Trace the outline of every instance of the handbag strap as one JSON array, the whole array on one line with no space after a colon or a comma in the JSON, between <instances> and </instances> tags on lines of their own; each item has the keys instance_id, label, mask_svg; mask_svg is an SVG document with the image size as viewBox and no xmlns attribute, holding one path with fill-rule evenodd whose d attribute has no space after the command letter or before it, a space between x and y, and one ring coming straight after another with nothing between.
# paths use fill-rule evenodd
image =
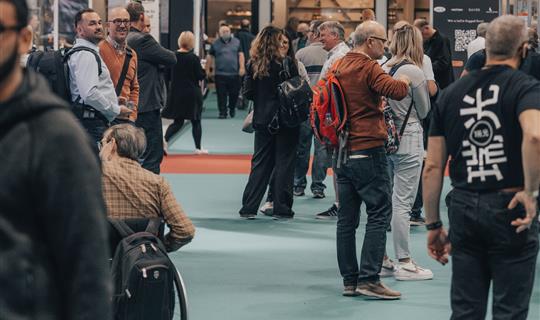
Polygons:
<instances>
[{"instance_id":1,"label":"handbag strap","mask_svg":"<svg viewBox=\"0 0 540 320\"><path fill-rule=\"evenodd\" d=\"M402 137L406 126L410 117L414 103L413 93L411 89L411 102L409 106L408 110L401 128L400 131L399 136Z\"/></svg>"},{"instance_id":2,"label":"handbag strap","mask_svg":"<svg viewBox=\"0 0 540 320\"><path fill-rule=\"evenodd\" d=\"M130 48L126 48L126 54L121 72L120 77L115 89L116 95L119 97L125 81L130 61L132 57L132 53Z\"/></svg>"},{"instance_id":3,"label":"handbag strap","mask_svg":"<svg viewBox=\"0 0 540 320\"><path fill-rule=\"evenodd\" d=\"M401 128L399 134L400 139L403 135L406 126L410 117L414 103L414 101L413 92L411 88L411 102L408 108L408 110ZM413 64L405 59L398 64L393 66L392 67L389 71L389 75L393 77L398 70L400 68L405 65Z\"/></svg>"}]
</instances>

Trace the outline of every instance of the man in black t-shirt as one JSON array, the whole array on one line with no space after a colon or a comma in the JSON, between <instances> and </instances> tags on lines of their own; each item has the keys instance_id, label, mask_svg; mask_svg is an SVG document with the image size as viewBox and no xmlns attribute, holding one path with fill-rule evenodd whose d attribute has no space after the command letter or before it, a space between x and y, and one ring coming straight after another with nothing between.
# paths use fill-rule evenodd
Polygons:
<instances>
[{"instance_id":1,"label":"man in black t-shirt","mask_svg":"<svg viewBox=\"0 0 540 320\"><path fill-rule=\"evenodd\" d=\"M472 72L443 91L433 112L426 164L423 180L428 233L428 254L443 264L447 263L450 250L452 254L452 286L451 291L452 319L485 319L490 284L493 282L493 319L526 319L534 281L535 266L539 248L538 241L537 201L540 179L540 82L518 70L527 38L524 20L513 16L501 16L490 24L486 37L487 64L484 69ZM450 176L453 188L447 198L450 232L448 237L439 217L439 203L445 166L450 155Z\"/></svg>"}]
</instances>

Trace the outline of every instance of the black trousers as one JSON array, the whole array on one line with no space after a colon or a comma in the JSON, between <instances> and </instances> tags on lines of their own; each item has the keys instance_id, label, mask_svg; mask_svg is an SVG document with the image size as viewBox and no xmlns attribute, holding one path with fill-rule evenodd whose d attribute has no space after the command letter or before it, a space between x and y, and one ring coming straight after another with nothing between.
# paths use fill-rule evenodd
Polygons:
<instances>
[{"instance_id":1,"label":"black trousers","mask_svg":"<svg viewBox=\"0 0 540 320\"><path fill-rule=\"evenodd\" d=\"M275 215L290 216L294 215L292 210L293 200L293 187L295 163L299 132L299 128L284 128L279 130L277 134L273 135L269 133L266 129L255 130L255 142L254 153L251 164L251 170L249 178L243 194L242 205L239 214L257 214L258 208L265 193L273 171L274 172L272 184L274 207L273 212Z\"/></svg>"},{"instance_id":2,"label":"black trousers","mask_svg":"<svg viewBox=\"0 0 540 320\"><path fill-rule=\"evenodd\" d=\"M177 118L167 127L164 138L167 142L177 133L181 130L185 122L185 119ZM201 149L202 128L200 119L195 120L190 120L192 125L192 134L194 141L196 149Z\"/></svg>"},{"instance_id":3,"label":"black trousers","mask_svg":"<svg viewBox=\"0 0 540 320\"><path fill-rule=\"evenodd\" d=\"M510 319L515 320L527 319L528 309L534 282L536 262L539 247L538 238L538 220L536 219L530 229L517 234L510 222L518 217L523 217L525 213L522 205L512 210L506 209L514 194L497 192L487 193L477 193L455 189L447 197L450 231L449 235L452 246L452 278L451 293L452 319L485 319L489 292L491 284L493 295L493 303L492 312L494 320Z\"/></svg>"},{"instance_id":4,"label":"black trousers","mask_svg":"<svg viewBox=\"0 0 540 320\"><path fill-rule=\"evenodd\" d=\"M220 115L225 116L227 115L227 109L232 116L230 117L234 116L236 106L241 86L240 80L240 76L231 76L215 75L215 82L218 101L218 107Z\"/></svg>"},{"instance_id":5,"label":"black trousers","mask_svg":"<svg viewBox=\"0 0 540 320\"><path fill-rule=\"evenodd\" d=\"M147 112L139 113L136 122L136 126L144 129L147 141L147 147L143 156L143 160L142 167L157 174L160 174L160 167L163 157L163 132L160 111L159 109Z\"/></svg>"}]
</instances>

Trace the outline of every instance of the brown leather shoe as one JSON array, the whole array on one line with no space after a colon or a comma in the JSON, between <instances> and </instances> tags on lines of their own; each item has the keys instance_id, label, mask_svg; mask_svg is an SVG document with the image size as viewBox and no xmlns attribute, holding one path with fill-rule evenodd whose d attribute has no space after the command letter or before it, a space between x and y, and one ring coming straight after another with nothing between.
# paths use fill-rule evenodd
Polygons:
<instances>
[{"instance_id":1,"label":"brown leather shoe","mask_svg":"<svg viewBox=\"0 0 540 320\"><path fill-rule=\"evenodd\" d=\"M389 288L380 281L374 282L367 282L357 285L356 292L361 295L373 298L387 300L395 300L401 298L401 293L397 291L393 290Z\"/></svg>"}]
</instances>

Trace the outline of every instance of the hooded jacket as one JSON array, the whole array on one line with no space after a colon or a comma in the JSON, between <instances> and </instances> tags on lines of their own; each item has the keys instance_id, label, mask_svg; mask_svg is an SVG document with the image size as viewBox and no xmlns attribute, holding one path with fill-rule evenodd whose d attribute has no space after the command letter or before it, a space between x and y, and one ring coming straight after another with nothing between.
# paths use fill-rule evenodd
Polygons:
<instances>
[{"instance_id":1,"label":"hooded jacket","mask_svg":"<svg viewBox=\"0 0 540 320\"><path fill-rule=\"evenodd\" d=\"M110 319L110 286L108 266L108 251L105 219L106 214L101 191L100 171L98 162L90 147L90 141L64 102L50 92L44 78L27 70L22 84L9 100L0 104L0 318L5 319L71 320L76 319Z\"/></svg>"}]
</instances>

